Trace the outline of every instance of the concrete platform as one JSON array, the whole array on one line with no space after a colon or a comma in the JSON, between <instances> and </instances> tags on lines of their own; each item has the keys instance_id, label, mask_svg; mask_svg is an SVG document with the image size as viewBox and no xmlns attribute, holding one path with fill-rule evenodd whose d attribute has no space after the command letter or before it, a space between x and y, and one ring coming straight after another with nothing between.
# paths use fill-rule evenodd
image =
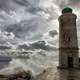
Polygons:
<instances>
[{"instance_id":1,"label":"concrete platform","mask_svg":"<svg viewBox=\"0 0 80 80\"><path fill-rule=\"evenodd\" d=\"M37 76L35 80L80 80L80 70L74 69L60 69L62 70L55 68L50 68L45 71L47 72L44 72L41 74Z\"/></svg>"}]
</instances>

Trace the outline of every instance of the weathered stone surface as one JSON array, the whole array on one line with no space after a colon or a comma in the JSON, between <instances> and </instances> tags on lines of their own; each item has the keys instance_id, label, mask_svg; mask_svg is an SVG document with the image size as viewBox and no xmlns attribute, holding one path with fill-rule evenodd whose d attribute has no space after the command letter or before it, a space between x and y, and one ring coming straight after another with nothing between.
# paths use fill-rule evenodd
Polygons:
<instances>
[{"instance_id":1,"label":"weathered stone surface","mask_svg":"<svg viewBox=\"0 0 80 80\"><path fill-rule=\"evenodd\" d=\"M9 75L7 79L8 80L31 80L32 76L32 75L30 71L25 72L24 69L22 72L18 71L17 73Z\"/></svg>"},{"instance_id":2,"label":"weathered stone surface","mask_svg":"<svg viewBox=\"0 0 80 80\"><path fill-rule=\"evenodd\" d=\"M71 13L66 13L62 14L59 18L59 67L63 68L67 68L70 67L77 68L79 65L79 61L78 46L77 32L76 23L76 18L77 18L75 14Z\"/></svg>"}]
</instances>

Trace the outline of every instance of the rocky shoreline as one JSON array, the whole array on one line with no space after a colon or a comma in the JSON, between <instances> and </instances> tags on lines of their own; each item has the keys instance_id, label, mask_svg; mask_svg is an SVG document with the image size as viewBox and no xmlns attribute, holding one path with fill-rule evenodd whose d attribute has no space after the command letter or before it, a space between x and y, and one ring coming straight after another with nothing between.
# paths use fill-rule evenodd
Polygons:
<instances>
[{"instance_id":1,"label":"rocky shoreline","mask_svg":"<svg viewBox=\"0 0 80 80\"><path fill-rule=\"evenodd\" d=\"M18 71L17 73L8 75L0 75L0 80L33 80L33 77L31 72L30 71L26 71L22 70L24 71Z\"/></svg>"},{"instance_id":2,"label":"rocky shoreline","mask_svg":"<svg viewBox=\"0 0 80 80\"><path fill-rule=\"evenodd\" d=\"M55 77L56 73L56 69L51 68L47 68L49 69L44 70L41 74L37 75L34 77L30 71L23 71L25 70L18 71L14 74L8 75L0 75L0 80L53 80Z\"/></svg>"}]
</instances>

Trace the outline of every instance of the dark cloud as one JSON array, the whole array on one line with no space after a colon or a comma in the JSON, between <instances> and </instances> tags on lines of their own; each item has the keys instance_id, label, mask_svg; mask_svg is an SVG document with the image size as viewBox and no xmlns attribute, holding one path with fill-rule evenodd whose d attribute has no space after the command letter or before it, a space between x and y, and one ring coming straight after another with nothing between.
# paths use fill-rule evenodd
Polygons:
<instances>
[{"instance_id":1,"label":"dark cloud","mask_svg":"<svg viewBox=\"0 0 80 80\"><path fill-rule=\"evenodd\" d=\"M44 20L42 20L42 18L39 18L37 17L30 20L24 20L24 21L22 21L19 23L18 24L13 24L14 25L6 26L2 28L3 31L11 32L15 34L15 37L22 38L22 39L32 39L33 38L33 39L38 39L39 37L42 37L43 33L45 33L45 31L47 30L47 28L44 30L44 29L47 25L44 25L44 23L47 23ZM39 25L41 23L41 25ZM44 30L44 32L43 31ZM41 23L42 22L42 23ZM44 22L44 23L43 22ZM43 26L42 25L43 25ZM44 26L44 27L43 27Z\"/></svg>"},{"instance_id":2,"label":"dark cloud","mask_svg":"<svg viewBox=\"0 0 80 80\"><path fill-rule=\"evenodd\" d=\"M59 33L55 30L53 30L49 32L49 36L53 37Z\"/></svg>"},{"instance_id":3,"label":"dark cloud","mask_svg":"<svg viewBox=\"0 0 80 80\"><path fill-rule=\"evenodd\" d=\"M56 48L52 46L51 47L48 43L47 45L45 41L39 41L35 42L29 45L32 47L36 49L37 49L48 50L46 51L51 50L55 50Z\"/></svg>"},{"instance_id":4,"label":"dark cloud","mask_svg":"<svg viewBox=\"0 0 80 80\"><path fill-rule=\"evenodd\" d=\"M25 12L30 12L31 14L35 14L39 11L42 11L42 9L39 9L41 8L34 6L37 4L33 5L32 5L30 1L26 0L5 0L7 1L3 0L0 0L0 9L6 11L9 15L10 11L14 11L17 12L19 8L20 9L21 8L22 10L22 7L25 11L23 12L27 13ZM32 0L32 2L33 2L33 1Z\"/></svg>"},{"instance_id":5,"label":"dark cloud","mask_svg":"<svg viewBox=\"0 0 80 80\"><path fill-rule=\"evenodd\" d=\"M11 46L4 46L0 45L0 50L7 50L11 49Z\"/></svg>"},{"instance_id":6,"label":"dark cloud","mask_svg":"<svg viewBox=\"0 0 80 80\"><path fill-rule=\"evenodd\" d=\"M27 50L31 50L40 49L49 51L52 50L56 50L56 48L51 46L45 43L47 42L44 41L39 41L32 43L28 45L24 44L20 45L18 45L18 49L22 50L21 49Z\"/></svg>"},{"instance_id":7,"label":"dark cloud","mask_svg":"<svg viewBox=\"0 0 80 80\"><path fill-rule=\"evenodd\" d=\"M13 1L20 5L25 6L27 7L29 4L30 3L26 0L15 0Z\"/></svg>"},{"instance_id":8,"label":"dark cloud","mask_svg":"<svg viewBox=\"0 0 80 80\"><path fill-rule=\"evenodd\" d=\"M8 0L7 1L3 0L0 0L0 9L6 10L10 9L9 8L8 4L7 6L8 2L7 4Z\"/></svg>"},{"instance_id":9,"label":"dark cloud","mask_svg":"<svg viewBox=\"0 0 80 80\"><path fill-rule=\"evenodd\" d=\"M31 49L29 48L31 47L26 44L20 44L22 45L18 45L18 49L20 49L21 50L22 49L27 50Z\"/></svg>"},{"instance_id":10,"label":"dark cloud","mask_svg":"<svg viewBox=\"0 0 80 80\"><path fill-rule=\"evenodd\" d=\"M31 4L30 3L29 1L25 0L14 0L14 2L15 2L21 6L24 6L26 8L25 11L26 13L27 11L30 12L31 14L35 14L36 12L42 10L39 8L37 8Z\"/></svg>"},{"instance_id":11,"label":"dark cloud","mask_svg":"<svg viewBox=\"0 0 80 80\"><path fill-rule=\"evenodd\" d=\"M14 10L12 11L16 10L17 7L19 7L17 6L21 7L12 0L6 0L6 1L4 0L0 0L0 9L6 11L8 13L11 11L9 10Z\"/></svg>"}]
</instances>

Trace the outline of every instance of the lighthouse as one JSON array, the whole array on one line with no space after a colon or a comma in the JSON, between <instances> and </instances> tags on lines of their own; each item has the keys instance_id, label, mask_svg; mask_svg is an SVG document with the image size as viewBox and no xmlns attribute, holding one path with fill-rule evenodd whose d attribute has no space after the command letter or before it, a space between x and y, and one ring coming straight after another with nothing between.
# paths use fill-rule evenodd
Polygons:
<instances>
[{"instance_id":1,"label":"lighthouse","mask_svg":"<svg viewBox=\"0 0 80 80\"><path fill-rule=\"evenodd\" d=\"M62 10L62 14L63 15L59 16L58 21L59 19L59 68L78 68L79 62L78 46L77 32L76 23L77 16L74 14L71 8L65 8Z\"/></svg>"}]
</instances>

